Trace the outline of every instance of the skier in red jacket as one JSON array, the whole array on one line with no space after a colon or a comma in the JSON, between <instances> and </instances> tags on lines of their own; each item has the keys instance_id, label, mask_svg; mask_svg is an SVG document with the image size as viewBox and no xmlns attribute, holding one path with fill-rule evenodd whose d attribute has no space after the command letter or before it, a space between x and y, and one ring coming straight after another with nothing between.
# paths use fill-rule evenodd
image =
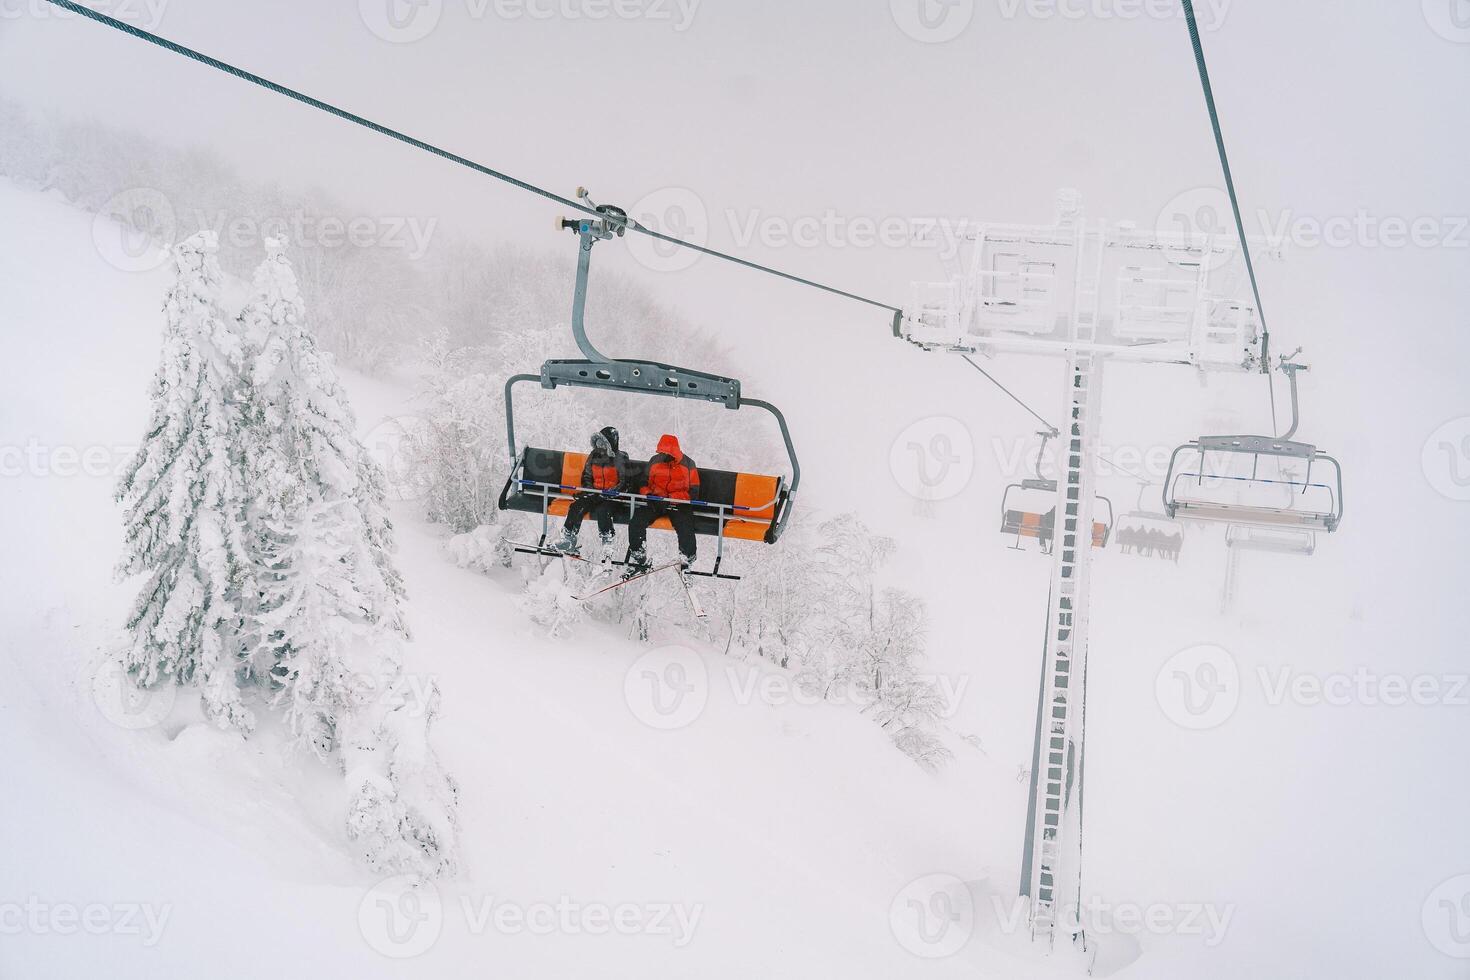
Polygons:
<instances>
[{"instance_id":1,"label":"skier in red jacket","mask_svg":"<svg viewBox=\"0 0 1470 980\"><path fill-rule=\"evenodd\" d=\"M641 490L642 495L658 498L644 503L633 516L629 525L629 551L626 561L629 571L634 574L648 567L645 545L648 528L659 517L668 517L676 532L681 561L686 568L694 562L697 552L694 511L689 502L699 498L700 476L694 461L684 454L676 437L665 433L658 442L656 455L650 458L646 483Z\"/></svg>"}]
</instances>

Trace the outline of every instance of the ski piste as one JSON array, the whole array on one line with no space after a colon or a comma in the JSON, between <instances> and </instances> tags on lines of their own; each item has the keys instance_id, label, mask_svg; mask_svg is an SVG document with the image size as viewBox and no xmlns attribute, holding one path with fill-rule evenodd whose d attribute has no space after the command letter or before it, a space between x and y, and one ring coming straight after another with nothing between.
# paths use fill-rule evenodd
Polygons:
<instances>
[{"instance_id":1,"label":"ski piste","mask_svg":"<svg viewBox=\"0 0 1470 980\"><path fill-rule=\"evenodd\" d=\"M585 601L663 570L677 567L682 563L675 561L650 568L641 572L624 577L604 587L584 595L574 595L573 598L579 601Z\"/></svg>"}]
</instances>

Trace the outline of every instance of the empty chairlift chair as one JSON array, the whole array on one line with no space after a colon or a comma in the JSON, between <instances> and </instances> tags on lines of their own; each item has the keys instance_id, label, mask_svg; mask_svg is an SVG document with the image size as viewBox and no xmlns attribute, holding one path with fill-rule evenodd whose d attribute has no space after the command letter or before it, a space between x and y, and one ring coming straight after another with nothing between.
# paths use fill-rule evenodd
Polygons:
<instances>
[{"instance_id":1,"label":"empty chairlift chair","mask_svg":"<svg viewBox=\"0 0 1470 980\"><path fill-rule=\"evenodd\" d=\"M1308 532L1332 532L1338 529L1343 513L1343 478L1340 463L1311 444L1292 440L1299 423L1296 372L1306 368L1283 360L1281 368L1291 381L1293 424L1284 437L1246 435L1234 436L1203 436L1174 450L1165 483L1164 502L1168 517L1267 529Z\"/></svg>"}]
</instances>

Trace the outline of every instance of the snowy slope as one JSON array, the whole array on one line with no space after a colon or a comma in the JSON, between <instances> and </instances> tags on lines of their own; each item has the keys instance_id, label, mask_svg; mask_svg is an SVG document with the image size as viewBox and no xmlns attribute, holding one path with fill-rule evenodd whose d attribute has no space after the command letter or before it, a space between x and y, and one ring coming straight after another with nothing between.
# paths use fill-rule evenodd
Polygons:
<instances>
[{"instance_id":1,"label":"snowy slope","mask_svg":"<svg viewBox=\"0 0 1470 980\"><path fill-rule=\"evenodd\" d=\"M632 715L622 693L627 670L645 650L609 633L588 630L575 645L542 642L514 609L515 579L493 580L449 565L437 531L418 524L407 507L401 515L401 560L412 594L415 671L438 680L446 701L436 741L462 785L466 874L440 888L448 912L443 937L416 964L452 970L495 965L522 975L556 975L593 956L611 976L681 971L738 977L769 971L779 950L781 971L809 975L843 963L850 974L891 975L911 962L888 931L889 901L911 878L939 867L965 867L975 876L1010 848L983 848L968 829L985 811L1010 821L1023 795L978 755L939 781L920 773L871 723L842 708L736 704L727 678L716 669L709 707L696 723L680 733L657 732ZM4 619L7 625L4 739L18 751L11 799L3 814L5 840L22 843L0 873L0 892L55 902L143 902L171 906L162 941L145 949L145 936L6 935L0 956L6 975L175 975L210 964L217 975L308 974L314 961L367 976L393 968L358 932L357 909L375 880L351 866L335 839L330 781L302 760L283 759L269 737L246 745L197 725L130 732L113 727L92 704L92 673L101 650L115 640L132 588L109 582L118 536L110 473L61 477L63 457L7 483ZM144 390L153 369L165 271L127 275L106 266L92 245L89 217L5 185L3 211L34 235L4 240L7 297L6 444L127 447L145 416ZM694 940L681 950L661 936L562 937L469 936L460 900L554 901L564 894L585 903L680 902L703 909ZM365 427L396 406L375 404L389 389L367 381L359 409ZM242 934L275 936L271 944L232 942ZM1005 799L987 799L986 784L1006 786ZM222 967L210 949L233 949Z\"/></svg>"},{"instance_id":2,"label":"snowy slope","mask_svg":"<svg viewBox=\"0 0 1470 980\"><path fill-rule=\"evenodd\" d=\"M930 874L954 876L979 910L1015 891L1033 716L1047 562L991 545L998 468L986 450L967 495L921 513L886 476L888 444L899 428L879 405L782 402L796 431L879 433L861 453L811 439L812 510L858 508L875 529L901 538L902 582L929 600L935 668L968 685L953 727L979 736L984 751L954 741L958 759L937 777L918 771L869 721L842 707L739 703L749 666L697 651L711 679L708 706L688 728L661 732L638 718L626 689L649 649L592 624L567 643L543 640L513 606L518 580L455 569L442 552L443 536L403 505L395 512L414 637L410 670L438 682L445 696L435 742L462 789L464 874L438 886L443 934L406 965L384 956L377 900L400 900L345 857L333 779L303 759L284 757L270 733L247 744L188 722L183 704L166 725L128 732L104 718L91 697L96 659L116 639L132 589L109 579L120 539L110 477L145 418L144 390L154 367L166 271L123 274L99 257L90 216L0 182L3 370L0 445L37 447L45 458L5 481L0 592L5 629L0 737L12 749L0 902L146 904L169 915L158 943L134 934L0 934L0 972L7 976L356 975L940 977L1072 975L1075 963L1046 959L983 926L954 956L927 961L904 948L905 888ZM1454 975L1420 934L1420 903L1441 879L1470 863L1461 835L1465 788L1436 779L1423 747L1464 731L1449 709L1269 706L1249 687L1231 724L1209 732L1183 732L1158 709L1153 681L1172 652L1203 641L1227 646L1245 673L1281 663L1320 673L1365 663L1402 672L1443 668L1431 629L1398 618L1419 608L1410 577L1388 573L1369 592L1356 570L1396 554L1368 547L1388 505L1366 489L1351 518L1364 537L1324 545L1305 591L1285 588L1308 574L1293 560L1259 555L1242 614L1221 617L1217 597L1223 550L1217 537L1195 535L1179 575L1111 553L1100 558L1089 734L1089 886L1121 903L1214 903L1234 916L1218 946L1192 934L1147 936L1126 977L1259 975L1262 955L1278 976ZM586 906L675 904L699 919L687 944L670 935L541 935L476 928L485 899L528 905L565 899ZM886 376L885 347L852 346L852 370L927 412L963 417L977 433L1024 438L1025 422L999 424L976 408L975 389ZM401 390L348 376L363 430L412 408ZM67 475L65 446L104 461L96 475ZM1134 958L1131 942L1106 946L1119 965ZM761 392L779 401L782 377Z\"/></svg>"}]
</instances>

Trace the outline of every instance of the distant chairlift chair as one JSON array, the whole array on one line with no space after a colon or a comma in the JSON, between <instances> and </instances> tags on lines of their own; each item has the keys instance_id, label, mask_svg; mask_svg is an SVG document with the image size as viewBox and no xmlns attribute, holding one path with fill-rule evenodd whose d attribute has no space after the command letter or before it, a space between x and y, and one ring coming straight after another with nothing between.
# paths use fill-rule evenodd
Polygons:
<instances>
[{"instance_id":1,"label":"distant chairlift chair","mask_svg":"<svg viewBox=\"0 0 1470 980\"><path fill-rule=\"evenodd\" d=\"M1282 358L1281 369L1290 379L1293 426L1283 437L1249 435L1231 436L1204 436L1177 448L1171 456L1164 492L1165 511L1170 518L1211 522L1246 527L1332 533L1338 529L1343 513L1343 477L1339 461L1308 443L1291 441L1300 423L1296 373L1307 368ZM1300 480L1281 476L1282 464L1305 463L1305 472ZM1279 501L1261 502L1260 496L1280 487L1291 491L1284 505ZM1249 475L1228 472L1230 461L1249 458L1251 463ZM1261 473L1263 459L1278 462L1274 476ZM1193 457L1195 469L1187 469L1186 457ZM1207 466L1212 460L1220 464L1213 472Z\"/></svg>"},{"instance_id":2,"label":"distant chairlift chair","mask_svg":"<svg viewBox=\"0 0 1470 980\"><path fill-rule=\"evenodd\" d=\"M1041 461L1048 441L1057 434L1054 429L1037 433L1043 437L1034 466L1035 476L1007 486L1003 494L1000 532L1015 536L1011 550L1025 550L1020 542L1022 538L1037 539L1042 554L1050 554L1055 534L1055 517L1057 482L1041 476ZM1107 508L1107 519L1093 522L1092 546L1103 549L1109 541L1115 521L1112 503L1107 497L1097 496L1096 501Z\"/></svg>"},{"instance_id":3,"label":"distant chairlift chair","mask_svg":"<svg viewBox=\"0 0 1470 980\"><path fill-rule=\"evenodd\" d=\"M1116 536L1120 553L1173 561L1177 563L1182 549L1184 535L1182 525L1164 513L1144 508L1143 495L1151 484L1139 480L1139 492L1135 509L1121 516Z\"/></svg>"}]
</instances>

